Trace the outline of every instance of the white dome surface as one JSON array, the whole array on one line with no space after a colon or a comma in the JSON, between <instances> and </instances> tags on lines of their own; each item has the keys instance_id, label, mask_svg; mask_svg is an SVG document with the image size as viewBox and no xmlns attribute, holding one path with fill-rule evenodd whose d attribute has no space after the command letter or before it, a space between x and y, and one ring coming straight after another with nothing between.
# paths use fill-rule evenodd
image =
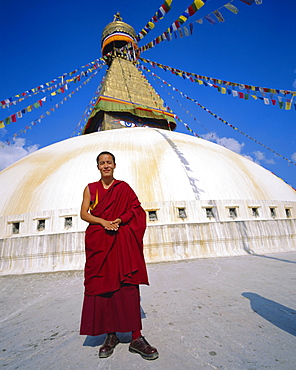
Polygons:
<instances>
[{"instance_id":1,"label":"white dome surface","mask_svg":"<svg viewBox=\"0 0 296 370\"><path fill-rule=\"evenodd\" d=\"M289 186L270 172L253 162L223 147L205 140L179 133L149 128L126 128L94 133L65 140L39 150L20 160L0 173L1 194L0 203L1 216L56 209L63 209L80 207L83 189L88 183L96 181L101 177L96 166L96 158L99 152L106 150L115 154L117 166L115 172L115 178L128 182L136 192L141 202L181 201L200 200L263 200L296 201L296 192Z\"/></svg>"}]
</instances>

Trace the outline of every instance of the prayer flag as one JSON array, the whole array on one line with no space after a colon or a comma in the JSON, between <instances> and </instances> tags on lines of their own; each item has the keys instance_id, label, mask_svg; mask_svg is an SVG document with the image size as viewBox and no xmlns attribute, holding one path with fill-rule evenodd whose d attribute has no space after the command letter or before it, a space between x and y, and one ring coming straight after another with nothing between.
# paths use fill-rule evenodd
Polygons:
<instances>
[{"instance_id":1,"label":"prayer flag","mask_svg":"<svg viewBox=\"0 0 296 370\"><path fill-rule=\"evenodd\" d=\"M185 36L189 36L189 31L187 27L185 25L184 28L183 28Z\"/></svg>"},{"instance_id":2,"label":"prayer flag","mask_svg":"<svg viewBox=\"0 0 296 370\"><path fill-rule=\"evenodd\" d=\"M221 13L217 10L216 10L212 13L215 15L219 22L223 22L225 21L224 18Z\"/></svg>"},{"instance_id":3,"label":"prayer flag","mask_svg":"<svg viewBox=\"0 0 296 370\"><path fill-rule=\"evenodd\" d=\"M187 21L187 20L189 16L189 13L187 17L186 15L188 14L184 15L186 14L184 12L178 19L178 20L180 23L181 24Z\"/></svg>"},{"instance_id":4,"label":"prayer flag","mask_svg":"<svg viewBox=\"0 0 296 370\"><path fill-rule=\"evenodd\" d=\"M209 21L213 26L216 22L210 15L207 15L203 17L205 18L205 19Z\"/></svg>"},{"instance_id":5,"label":"prayer flag","mask_svg":"<svg viewBox=\"0 0 296 370\"><path fill-rule=\"evenodd\" d=\"M153 22L149 21L148 23L149 29L153 29L155 26L155 24Z\"/></svg>"},{"instance_id":6,"label":"prayer flag","mask_svg":"<svg viewBox=\"0 0 296 370\"><path fill-rule=\"evenodd\" d=\"M291 108L291 102L289 102L287 101L285 105L285 110L290 110Z\"/></svg>"},{"instance_id":7,"label":"prayer flag","mask_svg":"<svg viewBox=\"0 0 296 370\"><path fill-rule=\"evenodd\" d=\"M247 4L248 5L252 5L254 2L254 0L239 0Z\"/></svg>"},{"instance_id":8,"label":"prayer flag","mask_svg":"<svg viewBox=\"0 0 296 370\"><path fill-rule=\"evenodd\" d=\"M230 3L226 4L225 3L224 7L227 8L227 9L235 14L238 14L239 11L237 7L236 7Z\"/></svg>"}]
</instances>

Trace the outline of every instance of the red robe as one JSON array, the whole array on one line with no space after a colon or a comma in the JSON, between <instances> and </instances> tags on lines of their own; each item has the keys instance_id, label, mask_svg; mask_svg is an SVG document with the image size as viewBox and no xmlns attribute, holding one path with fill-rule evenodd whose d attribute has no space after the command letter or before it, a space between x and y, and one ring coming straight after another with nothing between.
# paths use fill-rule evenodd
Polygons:
<instances>
[{"instance_id":1,"label":"red robe","mask_svg":"<svg viewBox=\"0 0 296 370\"><path fill-rule=\"evenodd\" d=\"M101 225L90 224L86 230L85 241L86 256L85 273L85 293L81 318L80 335L98 335L113 332L125 332L141 330L142 326L141 322L139 284L149 284L143 252L143 238L146 226L146 215L136 195L126 182L115 180L111 187L107 190L103 188L101 181L89 185L92 203L98 197L98 203L91 212L91 214L109 221L121 218L122 222L117 232L105 230Z\"/></svg>"},{"instance_id":2,"label":"red robe","mask_svg":"<svg viewBox=\"0 0 296 370\"><path fill-rule=\"evenodd\" d=\"M87 228L85 236L86 261L85 268L85 295L98 295L118 290L123 283L134 284L149 284L143 252L143 238L146 227L146 213L142 208L136 195L129 185L123 181L115 180L108 190L104 189L101 181L93 183L88 185L91 196L91 201L95 201L97 191L98 193L98 203L90 213L93 215L109 221L113 221L117 218L121 218L122 222L119 227L118 231L109 231L104 229L101 225L91 224Z\"/></svg>"}]
</instances>

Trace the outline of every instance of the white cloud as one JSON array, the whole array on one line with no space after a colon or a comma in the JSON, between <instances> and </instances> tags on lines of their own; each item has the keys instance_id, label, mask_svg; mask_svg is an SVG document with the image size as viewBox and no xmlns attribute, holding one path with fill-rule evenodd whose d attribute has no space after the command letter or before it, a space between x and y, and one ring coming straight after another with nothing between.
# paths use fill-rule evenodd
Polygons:
<instances>
[{"instance_id":1,"label":"white cloud","mask_svg":"<svg viewBox=\"0 0 296 370\"><path fill-rule=\"evenodd\" d=\"M271 158L272 159L267 158L265 154L264 153L260 151L256 151L247 155L248 154L243 154L241 153L243 148L244 148L245 144L244 142L241 143L236 140L232 138L228 138L224 137L220 138L215 132L211 132L201 136L205 139L214 142L231 150L239 154L241 154L246 158L255 162L258 164L264 163L265 164L275 164L275 161ZM296 153L294 153L292 157L292 159L294 155L294 160L296 160Z\"/></svg>"},{"instance_id":2,"label":"white cloud","mask_svg":"<svg viewBox=\"0 0 296 370\"><path fill-rule=\"evenodd\" d=\"M22 158L35 151L39 148L39 145L35 144L30 146L26 146L26 140L23 138L17 138L12 140L14 141L9 145L6 142L0 141L0 171Z\"/></svg>"},{"instance_id":3,"label":"white cloud","mask_svg":"<svg viewBox=\"0 0 296 370\"><path fill-rule=\"evenodd\" d=\"M242 149L245 145L245 143L240 143L236 140L232 138L227 138L225 137L219 138L215 132L212 132L205 135L202 135L203 138L210 141L215 142L220 145L225 147L228 149L240 154L242 150Z\"/></svg>"},{"instance_id":4,"label":"white cloud","mask_svg":"<svg viewBox=\"0 0 296 370\"><path fill-rule=\"evenodd\" d=\"M263 152L259 151L257 151L253 152L253 153L255 157L255 162L259 164L262 162L266 163L267 164L275 164L275 161L272 159L270 159L266 158L265 154Z\"/></svg>"}]
</instances>

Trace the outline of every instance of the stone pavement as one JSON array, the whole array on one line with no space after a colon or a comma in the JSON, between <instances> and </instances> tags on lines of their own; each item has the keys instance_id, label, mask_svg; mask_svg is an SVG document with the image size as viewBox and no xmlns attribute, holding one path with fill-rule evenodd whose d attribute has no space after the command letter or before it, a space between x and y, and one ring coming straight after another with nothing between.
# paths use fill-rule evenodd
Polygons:
<instances>
[{"instance_id":1,"label":"stone pavement","mask_svg":"<svg viewBox=\"0 0 296 370\"><path fill-rule=\"evenodd\" d=\"M83 296L83 275L82 271L48 273L0 277L0 345L0 366L6 369L117 369L290 369L296 370L296 252L260 256L250 255L236 257L201 259L148 265L151 287L141 287L141 305L143 312L143 334L151 344L157 347L160 354L159 359L152 361L143 360L139 355L130 353L128 349L130 334L120 334L121 343L117 346L113 355L106 359L99 359L97 350L105 337L85 337L78 334L81 308Z\"/></svg>"}]
</instances>

